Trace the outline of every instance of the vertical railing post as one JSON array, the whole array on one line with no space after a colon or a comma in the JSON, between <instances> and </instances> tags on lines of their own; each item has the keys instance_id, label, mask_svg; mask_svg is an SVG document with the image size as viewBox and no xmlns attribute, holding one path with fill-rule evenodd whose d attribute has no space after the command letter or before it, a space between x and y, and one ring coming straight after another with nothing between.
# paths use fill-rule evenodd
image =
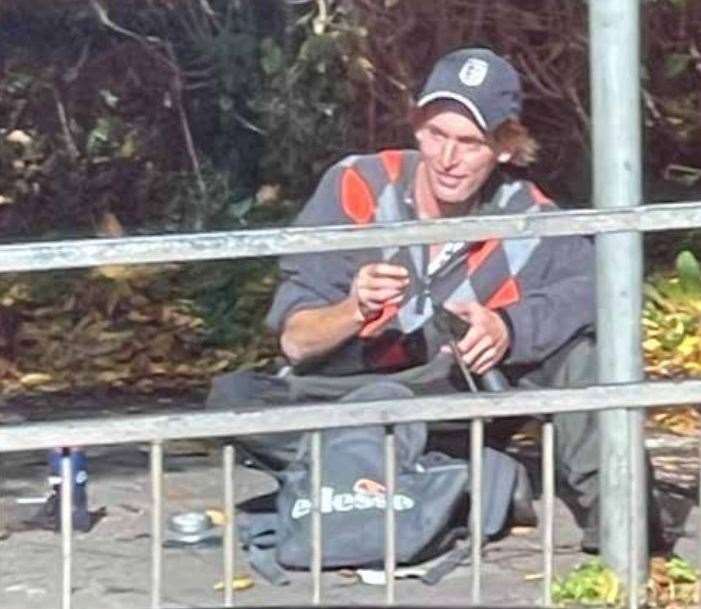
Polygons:
<instances>
[{"instance_id":1,"label":"vertical railing post","mask_svg":"<svg viewBox=\"0 0 701 609\"><path fill-rule=\"evenodd\" d=\"M477 605L481 603L481 577L482 555L483 525L483 491L482 486L483 464L484 429L484 420L477 418L470 422L470 474L471 486L470 527L472 574L472 585L471 598L472 604Z\"/></svg>"},{"instance_id":2,"label":"vertical railing post","mask_svg":"<svg viewBox=\"0 0 701 609\"><path fill-rule=\"evenodd\" d=\"M396 515L394 507L396 484L396 468L395 435L393 426L386 426L385 431L384 456L385 464L386 505L385 510L385 578L386 582L385 595L385 604L389 606L395 604L395 581L396 559Z\"/></svg>"},{"instance_id":3,"label":"vertical railing post","mask_svg":"<svg viewBox=\"0 0 701 609\"><path fill-rule=\"evenodd\" d=\"M234 596L233 583L235 568L235 553L236 549L235 540L235 489L234 480L235 458L235 448L232 444L226 443L223 449L224 503L225 520L223 541L224 581L224 606L229 608L234 606Z\"/></svg>"},{"instance_id":4,"label":"vertical railing post","mask_svg":"<svg viewBox=\"0 0 701 609\"><path fill-rule=\"evenodd\" d=\"M696 568L699 573L701 573L701 434L698 440L698 453L697 457L699 465L699 469L697 477L698 493L698 498L697 535L696 543L697 545L697 557Z\"/></svg>"},{"instance_id":5,"label":"vertical railing post","mask_svg":"<svg viewBox=\"0 0 701 609\"><path fill-rule=\"evenodd\" d=\"M542 525L543 545L543 604L546 608L552 605L552 592L554 561L554 516L555 502L554 425L550 416L543 424L542 437L542 455L543 519Z\"/></svg>"},{"instance_id":6,"label":"vertical railing post","mask_svg":"<svg viewBox=\"0 0 701 609\"><path fill-rule=\"evenodd\" d=\"M162 547L163 539L163 446L160 442L156 441L150 444L151 507L151 609L160 609L161 603L163 572L163 551Z\"/></svg>"},{"instance_id":7,"label":"vertical railing post","mask_svg":"<svg viewBox=\"0 0 701 609\"><path fill-rule=\"evenodd\" d=\"M311 567L313 583L312 605L320 605L322 598L322 577L323 543L322 518L321 505L322 477L322 433L314 430L311 434L311 498L312 502L311 525Z\"/></svg>"},{"instance_id":8,"label":"vertical railing post","mask_svg":"<svg viewBox=\"0 0 701 609\"><path fill-rule=\"evenodd\" d=\"M70 609L71 605L72 585L72 540L73 528L72 523L73 483L75 476L73 469L70 449L64 448L62 452L61 463L61 510L60 515L62 543L62 600L61 605L62 609Z\"/></svg>"},{"instance_id":9,"label":"vertical railing post","mask_svg":"<svg viewBox=\"0 0 701 609\"><path fill-rule=\"evenodd\" d=\"M642 202L640 79L640 0L589 0L592 128L593 198L596 207L605 208L637 206ZM632 497L630 479L645 480L641 411L617 409L600 414L601 459L600 496L601 507L600 540L603 559L623 578L632 576L639 582L646 568L646 503L639 497ZM604 383L621 383L639 381L643 378L641 341L642 279L642 236L638 233L597 234L597 329L599 382Z\"/></svg>"}]
</instances>

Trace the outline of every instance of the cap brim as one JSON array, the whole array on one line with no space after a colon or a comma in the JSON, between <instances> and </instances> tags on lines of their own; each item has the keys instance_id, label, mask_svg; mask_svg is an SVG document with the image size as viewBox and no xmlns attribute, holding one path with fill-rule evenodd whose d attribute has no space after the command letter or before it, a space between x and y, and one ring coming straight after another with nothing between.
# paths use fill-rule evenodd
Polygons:
<instances>
[{"instance_id":1,"label":"cap brim","mask_svg":"<svg viewBox=\"0 0 701 609\"><path fill-rule=\"evenodd\" d=\"M488 129L487 124L482 114L477 106L468 98L450 91L437 91L426 95L425 95L418 100L417 105L418 107L422 107L431 102L442 99L447 99L455 101L465 106L472 114L480 127L487 132Z\"/></svg>"}]
</instances>

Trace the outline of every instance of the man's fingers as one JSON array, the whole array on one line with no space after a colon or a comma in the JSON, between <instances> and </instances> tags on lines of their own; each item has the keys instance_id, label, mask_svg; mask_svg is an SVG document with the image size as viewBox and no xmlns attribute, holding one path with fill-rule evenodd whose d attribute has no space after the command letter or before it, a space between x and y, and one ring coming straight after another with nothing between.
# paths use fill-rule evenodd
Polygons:
<instances>
[{"instance_id":1,"label":"man's fingers","mask_svg":"<svg viewBox=\"0 0 701 609\"><path fill-rule=\"evenodd\" d=\"M369 311L375 312L380 310L384 307L384 303L380 301L365 300L361 301L361 306Z\"/></svg>"},{"instance_id":2,"label":"man's fingers","mask_svg":"<svg viewBox=\"0 0 701 609\"><path fill-rule=\"evenodd\" d=\"M376 263L378 264L373 264L368 267L368 274L373 277L379 278L380 277L385 277L399 279L408 279L409 275L408 270L404 267L400 265L396 265L385 263Z\"/></svg>"},{"instance_id":3,"label":"man's fingers","mask_svg":"<svg viewBox=\"0 0 701 609\"><path fill-rule=\"evenodd\" d=\"M487 348L475 361L470 368L477 374L483 374L493 367L497 362L497 350L494 348Z\"/></svg>"},{"instance_id":4,"label":"man's fingers","mask_svg":"<svg viewBox=\"0 0 701 609\"><path fill-rule=\"evenodd\" d=\"M452 302L448 301L443 304L444 308L448 311L464 319L469 320L475 313L475 312L484 306L475 301L464 301Z\"/></svg>"},{"instance_id":5,"label":"man's fingers","mask_svg":"<svg viewBox=\"0 0 701 609\"><path fill-rule=\"evenodd\" d=\"M368 277L358 282L358 289L372 291L388 289L398 290L405 290L408 284L407 281L384 277L382 278L372 278Z\"/></svg>"},{"instance_id":6,"label":"man's fingers","mask_svg":"<svg viewBox=\"0 0 701 609\"><path fill-rule=\"evenodd\" d=\"M399 304L403 302L405 297L405 294L406 293L402 292L397 295L396 296L391 298L386 301L387 304Z\"/></svg>"},{"instance_id":7,"label":"man's fingers","mask_svg":"<svg viewBox=\"0 0 701 609\"><path fill-rule=\"evenodd\" d=\"M381 289L367 289L360 292L361 299L364 301L370 301L383 303L392 300L403 297L404 293L403 289L389 288L385 288Z\"/></svg>"},{"instance_id":8,"label":"man's fingers","mask_svg":"<svg viewBox=\"0 0 701 609\"><path fill-rule=\"evenodd\" d=\"M476 326L471 326L467 333L457 344L458 349L462 354L466 354L471 351L474 347L485 335L484 331L480 328Z\"/></svg>"},{"instance_id":9,"label":"man's fingers","mask_svg":"<svg viewBox=\"0 0 701 609\"><path fill-rule=\"evenodd\" d=\"M492 341L489 336L483 335L470 349L465 351L463 355L463 360L470 368L474 370L475 366L479 359L486 351L494 349Z\"/></svg>"}]
</instances>

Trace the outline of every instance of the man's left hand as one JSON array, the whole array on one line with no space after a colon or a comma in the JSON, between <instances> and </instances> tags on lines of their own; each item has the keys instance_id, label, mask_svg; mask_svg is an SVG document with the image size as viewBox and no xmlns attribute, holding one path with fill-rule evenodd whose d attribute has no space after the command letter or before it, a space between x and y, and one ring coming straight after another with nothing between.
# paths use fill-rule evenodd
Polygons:
<instances>
[{"instance_id":1,"label":"man's left hand","mask_svg":"<svg viewBox=\"0 0 701 609\"><path fill-rule=\"evenodd\" d=\"M467 321L470 325L469 330L456 346L463 360L470 370L477 374L483 374L502 360L510 345L510 337L508 328L500 315L476 302L469 302L465 303L446 303L445 308L452 313ZM450 351L450 347L443 347L444 350Z\"/></svg>"}]
</instances>

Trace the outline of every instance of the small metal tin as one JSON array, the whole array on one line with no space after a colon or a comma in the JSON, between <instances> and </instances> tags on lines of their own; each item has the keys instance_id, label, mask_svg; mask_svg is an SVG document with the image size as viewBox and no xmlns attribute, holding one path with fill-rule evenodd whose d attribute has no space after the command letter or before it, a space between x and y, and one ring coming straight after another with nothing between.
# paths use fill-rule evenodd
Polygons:
<instances>
[{"instance_id":1,"label":"small metal tin","mask_svg":"<svg viewBox=\"0 0 701 609\"><path fill-rule=\"evenodd\" d=\"M217 531L213 524L211 517L204 512L196 512L185 512L172 515L168 520L167 527L170 533L172 539L182 543L190 543L194 544L217 535Z\"/></svg>"}]
</instances>

